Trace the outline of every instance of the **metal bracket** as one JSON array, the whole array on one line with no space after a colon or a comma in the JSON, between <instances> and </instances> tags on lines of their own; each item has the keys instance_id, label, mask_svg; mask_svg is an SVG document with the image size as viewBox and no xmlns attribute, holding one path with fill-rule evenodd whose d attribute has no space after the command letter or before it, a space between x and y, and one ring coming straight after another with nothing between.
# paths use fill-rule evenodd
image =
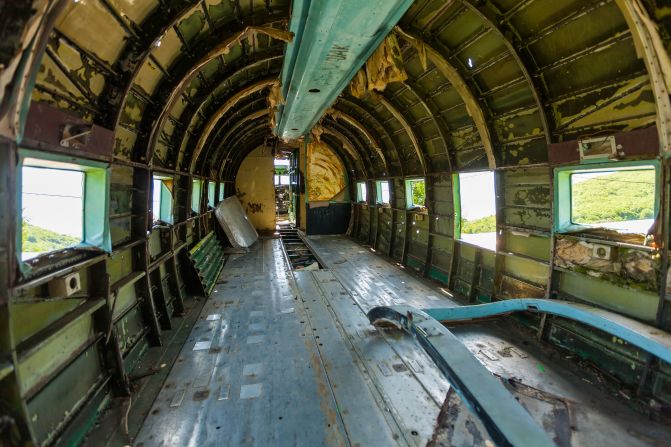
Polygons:
<instances>
[{"instance_id":1,"label":"metal bracket","mask_svg":"<svg viewBox=\"0 0 671 447\"><path fill-rule=\"evenodd\" d=\"M564 302L558 300L538 299L510 299L487 304L443 308L425 309L426 314L441 322L451 322L485 318L517 312L528 311L554 315L573 320L598 329L623 340L653 355L666 362L671 362L671 334L662 331L654 327L609 311L581 304Z\"/></svg>"},{"instance_id":2,"label":"metal bracket","mask_svg":"<svg viewBox=\"0 0 671 447\"><path fill-rule=\"evenodd\" d=\"M409 306L395 306L391 307L375 307L368 312L369 321L376 326L392 326L403 330L414 336L446 377L462 399L482 422L494 442L501 446L556 446L547 433L534 421L530 415L495 376L483 365L475 357L461 341L438 321L425 312Z\"/></svg>"}]
</instances>

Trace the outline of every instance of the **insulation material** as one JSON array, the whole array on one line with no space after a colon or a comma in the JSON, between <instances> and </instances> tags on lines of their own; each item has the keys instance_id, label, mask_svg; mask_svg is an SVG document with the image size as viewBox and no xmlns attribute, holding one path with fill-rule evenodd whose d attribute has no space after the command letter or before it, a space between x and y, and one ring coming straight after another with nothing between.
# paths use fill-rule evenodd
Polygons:
<instances>
[{"instance_id":1,"label":"insulation material","mask_svg":"<svg viewBox=\"0 0 671 447\"><path fill-rule=\"evenodd\" d=\"M367 81L365 69L366 68L362 68L356 73L350 84L351 93L354 97L358 98L362 98L367 92Z\"/></svg>"},{"instance_id":2,"label":"insulation material","mask_svg":"<svg viewBox=\"0 0 671 447\"><path fill-rule=\"evenodd\" d=\"M608 259L594 258L594 244L583 241L576 241L565 239L558 239L556 243L555 256L555 264L560 267L569 268L577 266L581 266L601 272L610 273L615 273L619 272L621 268L621 264Z\"/></svg>"},{"instance_id":3,"label":"insulation material","mask_svg":"<svg viewBox=\"0 0 671 447\"><path fill-rule=\"evenodd\" d=\"M271 85L267 101L268 112L269 116L269 125L271 129L274 129L277 123L276 120L277 118L276 113L279 105L283 105L285 102L281 92L281 85L279 80Z\"/></svg>"},{"instance_id":4,"label":"insulation material","mask_svg":"<svg viewBox=\"0 0 671 447\"><path fill-rule=\"evenodd\" d=\"M377 90L381 92L385 90L387 84L394 82L404 82L408 77L404 67L402 55L395 35L391 34L382 43L366 62L364 67L356 73L350 84L350 88L353 96L359 98L365 95L367 91Z\"/></svg>"},{"instance_id":5,"label":"insulation material","mask_svg":"<svg viewBox=\"0 0 671 447\"><path fill-rule=\"evenodd\" d=\"M556 241L555 258L555 266L569 269L596 277L604 277L610 281L622 281L630 284L637 283L648 289L654 290L656 288L659 265L659 255L639 250L611 247L612 254L605 259L595 255L602 246L584 241L575 241L561 238Z\"/></svg>"},{"instance_id":6,"label":"insulation material","mask_svg":"<svg viewBox=\"0 0 671 447\"><path fill-rule=\"evenodd\" d=\"M307 145L307 175L308 197L309 202L326 201L332 200L345 189L345 171L341 159L324 143L318 140L312 142Z\"/></svg>"},{"instance_id":7,"label":"insulation material","mask_svg":"<svg viewBox=\"0 0 671 447\"><path fill-rule=\"evenodd\" d=\"M217 219L232 245L236 248L247 248L254 244L259 237L255 229L251 224L240 203L236 196L232 196L225 199L218 204L215 210L215 214Z\"/></svg>"},{"instance_id":8,"label":"insulation material","mask_svg":"<svg viewBox=\"0 0 671 447\"><path fill-rule=\"evenodd\" d=\"M208 59L211 54L220 54L218 53L228 54L233 46L245 40L252 44L258 33L264 34L272 38L286 42L292 42L294 35L293 33L285 30L263 26L248 26L231 40L226 42L226 43L217 47L208 54Z\"/></svg>"},{"instance_id":9,"label":"insulation material","mask_svg":"<svg viewBox=\"0 0 671 447\"><path fill-rule=\"evenodd\" d=\"M384 41L366 62L366 73L368 81L368 89L373 90L384 91L388 83L395 82L404 82L408 77L404 68L402 55L396 37L392 34L387 37Z\"/></svg>"},{"instance_id":10,"label":"insulation material","mask_svg":"<svg viewBox=\"0 0 671 447\"><path fill-rule=\"evenodd\" d=\"M657 264L650 254L638 251L631 250L621 256L621 261L624 274L628 277L640 282L648 282L652 284L657 284Z\"/></svg>"}]
</instances>

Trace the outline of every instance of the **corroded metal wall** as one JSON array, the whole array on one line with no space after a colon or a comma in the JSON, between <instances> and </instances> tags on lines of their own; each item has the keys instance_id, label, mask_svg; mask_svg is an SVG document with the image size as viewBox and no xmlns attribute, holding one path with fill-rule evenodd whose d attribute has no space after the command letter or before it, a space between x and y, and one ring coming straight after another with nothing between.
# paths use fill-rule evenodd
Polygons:
<instances>
[{"instance_id":1,"label":"corroded metal wall","mask_svg":"<svg viewBox=\"0 0 671 447\"><path fill-rule=\"evenodd\" d=\"M188 289L195 279L183 254L216 228L206 204L192 212L191 189L193 179L216 183L217 197L234 194L236 176L244 175L243 160L269 136L267 96L277 81L283 59L290 2L283 0L239 2L224 0L34 1L32 7L1 10L3 27L0 123L0 371L2 400L15 424L17 438L44 444L90 424L108 396L129 396L129 377L146 353L166 342L193 290ZM350 183L383 179L392 181L392 204L381 208L372 202L353 206L352 236L419 273L442 283L469 302L537 295L594 303L669 330L666 274L668 266L669 168L668 73L669 39L668 8L649 0L596 0L456 1L416 0L395 31L407 79L357 98L345 90L321 121L322 139L341 158ZM605 241L638 263L653 265L654 279L622 269L604 273L589 262L573 263L570 247L581 237L553 233L553 166L575 162L576 138L591 135L620 135L624 160L660 159L664 175L659 247L654 250ZM46 261L29 277L21 276L15 262L16 163L18 146L110 164L110 204L113 253L72 253ZM593 361L619 378L669 403L670 367L598 333L557 319L529 320L542 337ZM455 240L452 173L483 169L496 170L498 249L495 253ZM174 225L153 227L149 216L151 175L155 172L174 178ZM49 300L46 283L68 272L80 272L83 290L74 300ZM427 178L427 210L405 209L405 178ZM76 148L59 145L61 125L91 125L90 145ZM654 134L654 145L643 145L638 130Z\"/></svg>"}]
</instances>

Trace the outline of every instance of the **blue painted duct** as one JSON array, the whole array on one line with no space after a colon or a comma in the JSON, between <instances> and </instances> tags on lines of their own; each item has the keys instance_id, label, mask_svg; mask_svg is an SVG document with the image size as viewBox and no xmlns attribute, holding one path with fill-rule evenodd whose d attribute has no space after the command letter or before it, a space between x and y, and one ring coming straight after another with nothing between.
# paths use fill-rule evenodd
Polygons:
<instances>
[{"instance_id":1,"label":"blue painted duct","mask_svg":"<svg viewBox=\"0 0 671 447\"><path fill-rule=\"evenodd\" d=\"M290 31L294 33L294 41L288 44L281 76L282 94L286 103L278 108L275 133L285 140L295 139L307 134L400 19L413 2L412 0L333 0L325 1L295 0L292 5Z\"/></svg>"}]
</instances>

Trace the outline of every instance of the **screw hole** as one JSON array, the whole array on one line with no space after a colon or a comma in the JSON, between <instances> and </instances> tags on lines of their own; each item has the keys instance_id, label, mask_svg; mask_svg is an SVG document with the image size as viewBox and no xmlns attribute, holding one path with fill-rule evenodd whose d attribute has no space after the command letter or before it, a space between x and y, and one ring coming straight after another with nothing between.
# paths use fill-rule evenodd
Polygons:
<instances>
[{"instance_id":1,"label":"screw hole","mask_svg":"<svg viewBox=\"0 0 671 447\"><path fill-rule=\"evenodd\" d=\"M319 93L320 91L320 89L313 88L308 90L310 91L308 92L313 93Z\"/></svg>"}]
</instances>

